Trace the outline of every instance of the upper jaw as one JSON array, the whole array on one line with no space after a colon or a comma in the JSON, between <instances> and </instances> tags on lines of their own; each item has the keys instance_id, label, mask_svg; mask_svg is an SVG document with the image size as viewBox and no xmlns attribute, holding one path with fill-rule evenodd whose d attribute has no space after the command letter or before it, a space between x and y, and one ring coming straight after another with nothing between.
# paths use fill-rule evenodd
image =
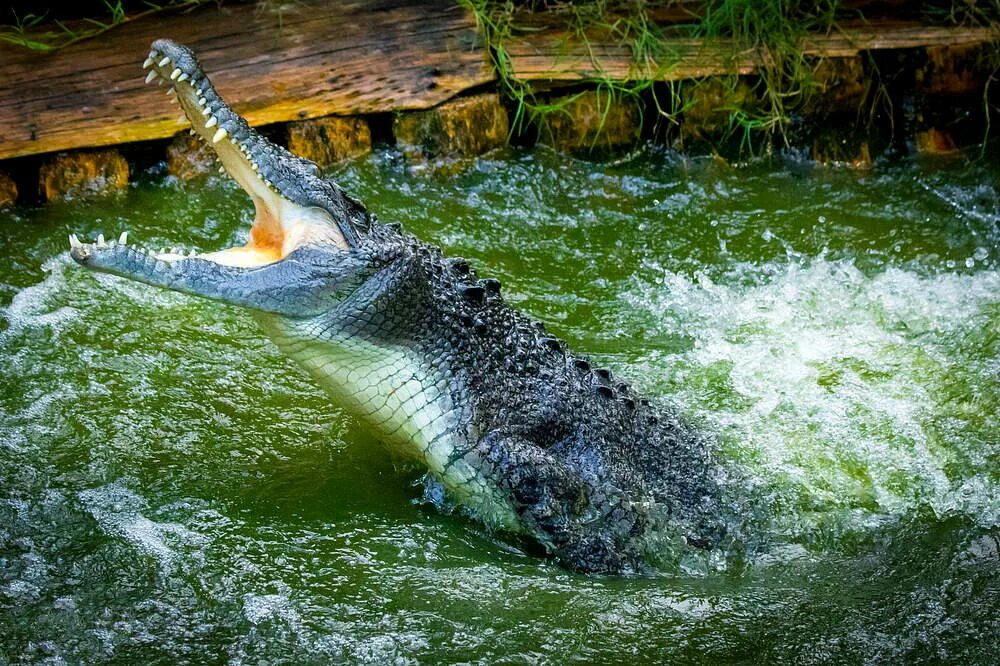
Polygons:
<instances>
[{"instance_id":1,"label":"upper jaw","mask_svg":"<svg viewBox=\"0 0 1000 666\"><path fill-rule=\"evenodd\" d=\"M142 67L149 70L145 81L170 84L168 94L175 95L194 132L216 150L223 165L252 198L268 201L276 196L287 197L274 185L274 180L280 176L278 156L272 154L275 147L250 127L245 120L225 103L203 71L195 55L187 48L169 40L154 41L148 57Z\"/></svg>"},{"instance_id":2,"label":"upper jaw","mask_svg":"<svg viewBox=\"0 0 1000 666\"><path fill-rule=\"evenodd\" d=\"M324 205L315 203L326 185L319 177L317 167L274 144L251 128L245 120L225 103L203 71L195 55L187 48L169 40L156 40L142 67L148 71L146 82L166 83L192 127L191 131L215 150L226 172L234 178L253 201L256 214L247 246L198 255L202 259L228 266L251 268L279 261L299 246L312 242L346 249L348 245L341 228ZM137 258L119 250L110 254L112 243L82 243L73 236L71 240L71 256L81 263L100 270L101 257L113 262ZM183 262L195 255L165 250L160 253L146 253L150 258L167 262ZM143 262L129 261L130 267L147 266Z\"/></svg>"},{"instance_id":3,"label":"upper jaw","mask_svg":"<svg viewBox=\"0 0 1000 666\"><path fill-rule=\"evenodd\" d=\"M194 134L209 144L216 152L224 168L252 198L257 214L250 232L249 248L263 251L279 259L285 256L308 235L323 237L315 239L346 249L349 223L336 220L327 208L329 185L322 180L315 164L296 156L262 136L224 102L202 69L196 57L189 49L170 40L161 39L153 42L151 52L142 67L149 70L147 81L167 82L190 123Z\"/></svg>"},{"instance_id":4,"label":"upper jaw","mask_svg":"<svg viewBox=\"0 0 1000 666\"><path fill-rule=\"evenodd\" d=\"M300 209L310 208L310 202L304 191L300 178L317 178L317 169L312 163L299 159L260 135L238 114L225 103L203 71L194 54L187 48L168 40L156 40L142 67L148 69L147 82L169 83L169 95L174 95L191 125L191 131L215 151L225 171L235 179L253 201L257 214L251 233L251 244L269 248L279 254L287 231L284 223L294 224ZM299 178L289 177L291 167Z\"/></svg>"}]
</instances>

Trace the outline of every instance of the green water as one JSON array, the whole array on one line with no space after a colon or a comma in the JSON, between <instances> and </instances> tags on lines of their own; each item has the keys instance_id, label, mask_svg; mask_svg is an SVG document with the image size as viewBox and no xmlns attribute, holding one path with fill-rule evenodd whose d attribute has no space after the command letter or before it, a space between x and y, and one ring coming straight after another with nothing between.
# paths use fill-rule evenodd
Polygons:
<instances>
[{"instance_id":1,"label":"green water","mask_svg":"<svg viewBox=\"0 0 1000 666\"><path fill-rule=\"evenodd\" d=\"M796 161L737 168L655 152L618 166L591 165L537 150L479 161L454 177L412 173L386 151L340 169L336 177L374 211L503 280L506 296L580 351L595 356L653 396L673 402L714 439L740 485L732 542L706 557L680 557L658 577L627 579L578 576L500 542L460 515L446 515L421 499L420 472L401 466L270 346L247 313L81 270L68 259L66 234L120 233L150 246L181 244L211 251L243 239L251 217L245 197L228 181L180 185L153 172L119 198L0 213L0 361L0 663L437 663L934 662L995 663L1000 630L1000 165L978 162L880 164L872 173L820 170Z\"/></svg>"}]
</instances>

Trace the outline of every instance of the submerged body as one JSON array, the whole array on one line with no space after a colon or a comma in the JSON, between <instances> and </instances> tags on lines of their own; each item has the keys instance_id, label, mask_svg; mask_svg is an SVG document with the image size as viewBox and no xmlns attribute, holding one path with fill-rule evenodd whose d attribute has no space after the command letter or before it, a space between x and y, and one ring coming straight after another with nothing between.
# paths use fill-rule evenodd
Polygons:
<instances>
[{"instance_id":1,"label":"submerged body","mask_svg":"<svg viewBox=\"0 0 1000 666\"><path fill-rule=\"evenodd\" d=\"M394 226L383 224L329 181L320 178L316 167L262 138L220 99L189 49L160 39L146 63L152 80L170 81L196 133L214 146L224 167L250 195L258 212L246 246L209 254L147 253L123 242L88 244L71 238L73 258L86 267L250 308L278 346L303 366L355 416L370 424L385 442L421 461L456 503L493 528L533 538L567 567L583 571L626 572L642 569L648 537L667 526L694 545L713 540L715 529L709 511L718 492L706 444L670 413L655 408L604 370L596 369L504 302L497 280L480 280L464 261L451 259Z\"/></svg>"}]
</instances>

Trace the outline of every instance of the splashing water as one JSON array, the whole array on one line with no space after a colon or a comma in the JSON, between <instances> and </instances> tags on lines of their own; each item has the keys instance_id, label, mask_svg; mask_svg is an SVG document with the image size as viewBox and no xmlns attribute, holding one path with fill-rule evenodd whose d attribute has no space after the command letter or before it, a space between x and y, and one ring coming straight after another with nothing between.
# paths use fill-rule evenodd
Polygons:
<instances>
[{"instance_id":1,"label":"splashing water","mask_svg":"<svg viewBox=\"0 0 1000 666\"><path fill-rule=\"evenodd\" d=\"M0 213L7 258L0 266L0 353L6 373L0 395L0 662L384 662L709 661L813 662L938 660L988 664L1000 644L1000 273L997 266L1000 212L996 165L974 163L881 165L871 174L821 170L799 162L737 169L655 152L613 167L581 163L540 150L479 160L452 177L410 173L392 151L347 165L335 177L375 212L504 280L507 298L653 396L671 401L715 440L735 483L731 507L740 558L674 561L657 579L623 580L576 576L500 542L457 514L445 515L420 502L419 472L400 467L267 342L245 312L78 270L66 257L66 233L129 233L145 244L181 243L207 250L240 241L249 225L243 194L215 178L188 186L154 174L118 199Z\"/></svg>"},{"instance_id":2,"label":"splashing water","mask_svg":"<svg viewBox=\"0 0 1000 666\"><path fill-rule=\"evenodd\" d=\"M868 527L926 506L939 518L959 513L987 528L1000 525L999 470L990 465L1000 427L998 332L1000 328L1000 276L996 273L920 275L893 267L869 278L849 260L831 261L822 258L770 268L767 283L735 286L716 283L702 273L690 278L666 270L658 281L629 288L622 297L635 308L680 334L686 331L693 339L691 348L679 353L653 353L644 361L655 384L655 368L667 368L662 385L720 436L729 455L744 462L756 482L768 484L769 517L781 533L800 539L817 538L824 528Z\"/></svg>"}]
</instances>

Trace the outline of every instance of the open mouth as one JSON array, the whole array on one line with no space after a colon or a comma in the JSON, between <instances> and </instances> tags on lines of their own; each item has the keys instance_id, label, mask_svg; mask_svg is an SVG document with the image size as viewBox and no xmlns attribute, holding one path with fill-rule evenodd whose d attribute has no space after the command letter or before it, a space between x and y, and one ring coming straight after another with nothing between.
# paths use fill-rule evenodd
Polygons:
<instances>
[{"instance_id":1,"label":"open mouth","mask_svg":"<svg viewBox=\"0 0 1000 666\"><path fill-rule=\"evenodd\" d=\"M203 254L175 250L153 252L127 245L127 234L123 233L117 241L106 241L101 235L94 244L82 242L74 235L70 235L71 255L82 264L101 251L135 252L159 261L172 263L195 258L233 267L256 267L278 262L307 241L324 241L345 249L349 246L328 211L314 205L309 205L302 179L318 178L318 170L312 163L292 155L254 131L243 118L225 104L190 50L169 40L157 40L142 67L147 71L146 82L168 86L168 93L181 107L194 135L213 148L222 166L220 170L231 176L252 199L256 213L246 245Z\"/></svg>"}]
</instances>

